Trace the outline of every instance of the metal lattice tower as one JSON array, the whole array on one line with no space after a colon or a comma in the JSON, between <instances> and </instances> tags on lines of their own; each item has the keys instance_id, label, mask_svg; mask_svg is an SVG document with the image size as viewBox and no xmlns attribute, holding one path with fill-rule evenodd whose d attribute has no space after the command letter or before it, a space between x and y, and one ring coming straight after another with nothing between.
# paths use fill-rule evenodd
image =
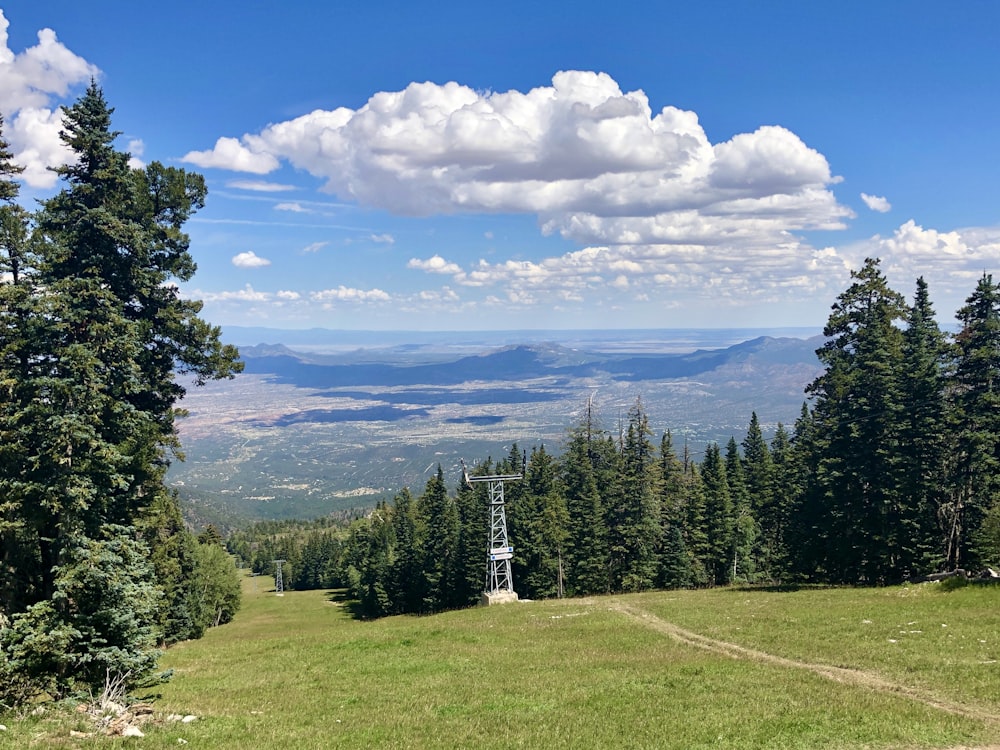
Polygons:
<instances>
[{"instance_id":1,"label":"metal lattice tower","mask_svg":"<svg viewBox=\"0 0 1000 750\"><path fill-rule=\"evenodd\" d=\"M465 471L464 478L468 484L484 482L488 483L490 521L489 542L487 553L487 565L486 582L483 599L486 604L502 601L516 600L517 596L513 588L511 568L513 549L509 542L505 515L504 482L521 480L524 475L495 475L470 477Z\"/></svg>"},{"instance_id":2,"label":"metal lattice tower","mask_svg":"<svg viewBox=\"0 0 1000 750\"><path fill-rule=\"evenodd\" d=\"M273 560L272 562L276 564L275 584L276 596L283 596L283 587L282 564L286 560Z\"/></svg>"}]
</instances>

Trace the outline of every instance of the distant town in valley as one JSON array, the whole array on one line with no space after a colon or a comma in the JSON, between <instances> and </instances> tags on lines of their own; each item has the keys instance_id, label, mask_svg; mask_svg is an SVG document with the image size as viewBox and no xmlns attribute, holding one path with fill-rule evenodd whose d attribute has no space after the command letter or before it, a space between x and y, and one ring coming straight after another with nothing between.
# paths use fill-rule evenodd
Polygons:
<instances>
[{"instance_id":1,"label":"distant town in valley","mask_svg":"<svg viewBox=\"0 0 1000 750\"><path fill-rule=\"evenodd\" d=\"M249 520L323 516L333 512L367 507L405 487L419 489L441 464L447 476L458 476L460 462L502 458L513 443L529 448L541 444L556 454L589 401L604 428L612 432L638 397L642 399L655 433L670 430L676 443L700 460L707 443L743 438L753 410L769 436L780 422L790 427L806 399L803 389L822 370L814 352L823 340L816 328L497 331L455 332L292 330L231 327L224 330L224 340L239 346L246 368L237 378L190 389L182 405L191 413L179 423L186 461L173 464L168 481L179 491L190 520L227 527Z\"/></svg>"}]
</instances>

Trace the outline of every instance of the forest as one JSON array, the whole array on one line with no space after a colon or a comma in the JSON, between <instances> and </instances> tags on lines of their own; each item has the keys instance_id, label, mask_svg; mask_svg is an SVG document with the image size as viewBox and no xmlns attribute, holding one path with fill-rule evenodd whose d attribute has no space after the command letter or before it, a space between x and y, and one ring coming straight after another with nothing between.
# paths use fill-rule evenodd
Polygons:
<instances>
[{"instance_id":1,"label":"forest","mask_svg":"<svg viewBox=\"0 0 1000 750\"><path fill-rule=\"evenodd\" d=\"M779 425L768 442L755 412L744 440L704 446L676 445L669 429L655 434L640 398L613 431L603 426L590 403L556 455L539 445L526 454L516 444L504 458L480 462L472 474L523 474L523 480L505 485L507 524L512 545L514 588L523 599L735 584L793 585L802 583L886 585L958 569L977 572L1000 563L1000 288L985 272L957 315L957 333L947 336L937 324L925 279L917 279L912 304L889 286L877 259L868 259L833 305L818 354L826 370L806 388L807 399L794 426ZM432 612L474 604L483 590L488 529L486 487L460 483L450 494L441 467L416 498L406 488L345 528L295 523L267 523L233 534L228 547L261 574L273 574L272 559L286 559L285 582L295 588L347 587L363 617Z\"/></svg>"}]
</instances>

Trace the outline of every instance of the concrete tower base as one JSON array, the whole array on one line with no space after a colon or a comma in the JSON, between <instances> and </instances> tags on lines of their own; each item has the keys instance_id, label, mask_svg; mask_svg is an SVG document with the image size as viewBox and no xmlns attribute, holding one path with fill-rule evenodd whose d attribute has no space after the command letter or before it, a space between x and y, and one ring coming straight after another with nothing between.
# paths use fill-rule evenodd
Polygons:
<instances>
[{"instance_id":1,"label":"concrete tower base","mask_svg":"<svg viewBox=\"0 0 1000 750\"><path fill-rule=\"evenodd\" d=\"M493 592L483 592L481 599L481 606L489 606L510 603L518 601L518 595L512 591L497 591Z\"/></svg>"}]
</instances>

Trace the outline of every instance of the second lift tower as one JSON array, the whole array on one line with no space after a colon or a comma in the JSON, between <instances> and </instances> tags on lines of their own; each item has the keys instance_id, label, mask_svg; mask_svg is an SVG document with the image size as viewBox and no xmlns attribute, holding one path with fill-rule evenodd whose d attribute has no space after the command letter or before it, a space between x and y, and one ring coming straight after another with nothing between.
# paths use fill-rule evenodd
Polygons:
<instances>
[{"instance_id":1,"label":"second lift tower","mask_svg":"<svg viewBox=\"0 0 1000 750\"><path fill-rule=\"evenodd\" d=\"M490 527L487 555L487 566L486 583L481 602L485 606L518 601L518 597L513 589L511 567L513 548L509 543L505 518L504 483L510 481L517 481L523 478L522 474L510 475L470 476L464 471L464 478L468 484L480 482L488 482Z\"/></svg>"}]
</instances>

